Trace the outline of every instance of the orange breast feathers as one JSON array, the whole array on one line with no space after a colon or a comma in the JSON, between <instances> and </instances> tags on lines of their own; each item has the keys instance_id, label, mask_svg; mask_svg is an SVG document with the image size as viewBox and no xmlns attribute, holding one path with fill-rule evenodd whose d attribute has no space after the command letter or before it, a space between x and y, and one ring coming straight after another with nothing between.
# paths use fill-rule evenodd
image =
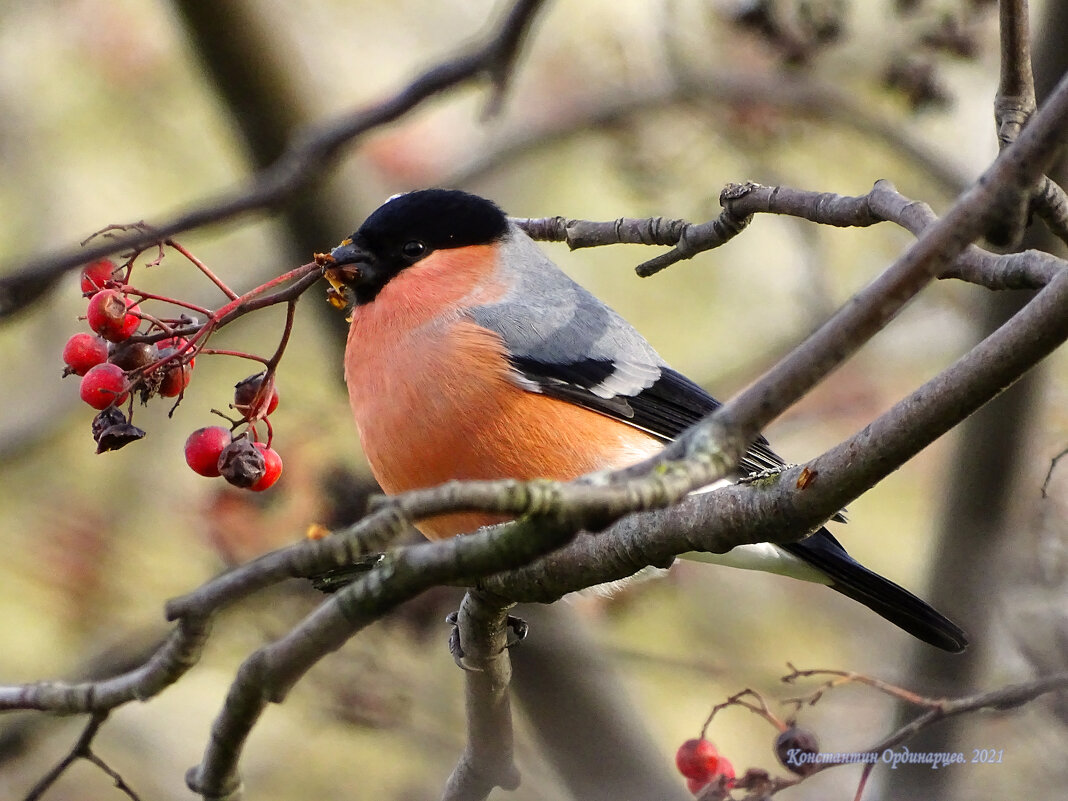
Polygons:
<instances>
[{"instance_id":1,"label":"orange breast feathers","mask_svg":"<svg viewBox=\"0 0 1068 801\"><path fill-rule=\"evenodd\" d=\"M501 337L464 316L464 307L494 300L505 290L492 280L493 247L439 251L391 280L372 303L355 308L345 354L345 374L352 408L366 457L377 480L388 494L434 486L452 479L542 478L569 480L590 471L625 466L653 454L663 445L645 433L593 411L522 389L513 379ZM481 514L453 514L422 521L417 527L430 539L439 539L474 530L501 519Z\"/></svg>"}]
</instances>

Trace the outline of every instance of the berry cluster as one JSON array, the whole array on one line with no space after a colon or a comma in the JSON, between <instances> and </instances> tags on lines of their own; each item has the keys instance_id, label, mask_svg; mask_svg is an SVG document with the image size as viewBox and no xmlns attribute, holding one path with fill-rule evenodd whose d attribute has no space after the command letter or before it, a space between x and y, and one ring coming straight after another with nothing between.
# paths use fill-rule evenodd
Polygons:
<instances>
[{"instance_id":1,"label":"berry cluster","mask_svg":"<svg viewBox=\"0 0 1068 801\"><path fill-rule=\"evenodd\" d=\"M118 449L147 435L133 423L133 401L136 396L145 405L152 397L175 398L175 407L181 402L192 377L198 355L221 354L259 361L265 369L238 382L230 408L239 415L235 420L220 413L231 425L202 427L189 436L185 448L186 462L199 475L224 478L233 485L259 492L273 486L282 472L282 459L271 446L274 431L267 417L279 406L274 372L291 332L297 291L284 291L264 298L264 291L296 276L306 279L290 290L306 289L312 264L282 276L240 297L227 287L204 265L178 244L170 240L159 243L159 257L148 265L161 263L166 245L185 256L228 296L230 302L215 311L137 289L130 281L137 252L129 256L121 266L106 258L88 264L81 273L81 290L88 300L85 318L91 331L73 334L63 348L64 375L81 376L80 396L98 412L91 426L98 453ZM286 327L276 353L269 359L243 352L206 349L207 339L219 328L244 313L281 301L290 304ZM156 316L141 309L149 302L159 302L180 310L179 317ZM266 429L266 441L259 441L258 427Z\"/></svg>"},{"instance_id":2,"label":"berry cluster","mask_svg":"<svg viewBox=\"0 0 1068 801\"><path fill-rule=\"evenodd\" d=\"M718 752L713 744L703 737L687 740L677 750L675 760L677 769L686 779L689 790L701 799L726 799L732 789L748 790L752 793L766 785L770 775L764 770L750 770L739 780L730 762ZM792 772L804 778L816 771L818 763L819 745L816 737L813 733L790 722L784 723L765 713L765 716L780 729L774 745L774 751L781 764Z\"/></svg>"},{"instance_id":3,"label":"berry cluster","mask_svg":"<svg viewBox=\"0 0 1068 801\"><path fill-rule=\"evenodd\" d=\"M735 777L735 771L730 762L720 754L710 741L703 738L686 740L677 750L675 758L677 769L686 779L689 790L695 795L700 794L705 787L714 783L720 783L725 789L731 786Z\"/></svg>"}]
</instances>

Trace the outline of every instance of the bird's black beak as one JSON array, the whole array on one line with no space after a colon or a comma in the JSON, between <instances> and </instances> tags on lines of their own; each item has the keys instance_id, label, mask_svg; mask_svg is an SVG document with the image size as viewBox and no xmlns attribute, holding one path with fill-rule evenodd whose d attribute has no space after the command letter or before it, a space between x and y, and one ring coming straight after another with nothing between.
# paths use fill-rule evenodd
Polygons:
<instances>
[{"instance_id":1,"label":"bird's black beak","mask_svg":"<svg viewBox=\"0 0 1068 801\"><path fill-rule=\"evenodd\" d=\"M346 239L329 253L333 266L341 266L349 264L367 264L374 260L371 253L360 247L351 239Z\"/></svg>"},{"instance_id":2,"label":"bird's black beak","mask_svg":"<svg viewBox=\"0 0 1068 801\"><path fill-rule=\"evenodd\" d=\"M352 239L346 239L328 254L316 254L316 260L322 267L324 276L331 286L327 296L329 302L337 308L345 308L354 302L359 303L361 298L366 292L366 286L375 284L381 271L378 261L374 254L358 244Z\"/></svg>"},{"instance_id":3,"label":"bird's black beak","mask_svg":"<svg viewBox=\"0 0 1068 801\"><path fill-rule=\"evenodd\" d=\"M367 280L368 274L372 272L375 261L373 254L358 245L351 239L346 239L328 254L316 254L316 261L322 266L324 276L336 292L342 292L343 288Z\"/></svg>"}]
</instances>

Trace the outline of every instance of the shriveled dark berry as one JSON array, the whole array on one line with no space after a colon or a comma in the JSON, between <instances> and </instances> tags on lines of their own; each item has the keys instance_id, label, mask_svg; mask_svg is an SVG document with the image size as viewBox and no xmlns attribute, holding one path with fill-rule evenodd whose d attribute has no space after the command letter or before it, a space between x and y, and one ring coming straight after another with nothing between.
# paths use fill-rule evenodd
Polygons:
<instances>
[{"instance_id":1,"label":"shriveled dark berry","mask_svg":"<svg viewBox=\"0 0 1068 801\"><path fill-rule=\"evenodd\" d=\"M128 422L124 413L119 409L115 407L109 407L98 413L94 418L92 422L92 433L94 441L99 442L100 438L104 431L115 426L125 424Z\"/></svg>"},{"instance_id":2,"label":"shriveled dark berry","mask_svg":"<svg viewBox=\"0 0 1068 801\"><path fill-rule=\"evenodd\" d=\"M275 386L274 375L265 371L245 378L235 385L234 401L232 407L240 413L244 419L252 421L264 418L269 415L277 408L279 401L279 395Z\"/></svg>"},{"instance_id":3,"label":"shriveled dark berry","mask_svg":"<svg viewBox=\"0 0 1068 801\"><path fill-rule=\"evenodd\" d=\"M108 359L112 363L117 365L125 371L132 371L149 365L158 358L157 346L147 343L124 343L115 347Z\"/></svg>"},{"instance_id":4,"label":"shriveled dark berry","mask_svg":"<svg viewBox=\"0 0 1068 801\"><path fill-rule=\"evenodd\" d=\"M808 775L814 771L816 767L815 756L819 754L819 745L816 736L808 730L794 726L780 733L776 740L774 748L777 757L783 766L792 772L804 776Z\"/></svg>"},{"instance_id":5,"label":"shriveled dark berry","mask_svg":"<svg viewBox=\"0 0 1068 801\"><path fill-rule=\"evenodd\" d=\"M146 432L138 427L127 422L115 425L103 430L97 440L98 447L96 453L102 453L119 449L146 436Z\"/></svg>"},{"instance_id":6,"label":"shriveled dark berry","mask_svg":"<svg viewBox=\"0 0 1068 801\"><path fill-rule=\"evenodd\" d=\"M246 489L251 487L255 484L265 475L266 467L263 452L247 439L243 437L234 441L224 448L218 459L218 468L221 475L232 485Z\"/></svg>"}]
</instances>

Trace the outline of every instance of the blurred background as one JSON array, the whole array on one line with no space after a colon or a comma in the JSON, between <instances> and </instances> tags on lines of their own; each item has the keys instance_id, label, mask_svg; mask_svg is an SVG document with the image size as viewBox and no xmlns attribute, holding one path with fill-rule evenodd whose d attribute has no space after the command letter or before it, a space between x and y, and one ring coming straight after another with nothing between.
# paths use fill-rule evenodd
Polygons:
<instances>
[{"instance_id":1,"label":"blurred background","mask_svg":"<svg viewBox=\"0 0 1068 801\"><path fill-rule=\"evenodd\" d=\"M240 292L335 246L391 193L429 185L458 186L491 197L514 216L713 218L724 183L743 180L860 195L881 177L940 211L996 154L991 105L997 85L997 4L978 0L847 3L830 0L563 0L546 4L529 36L500 115L484 121L485 90L470 87L443 95L350 148L342 161L276 215L252 215L177 238ZM523 611L535 630L517 653L519 799L622 797L641 779L686 793L669 760L679 742L696 735L711 706L747 686L780 698L785 664L857 670L931 694L961 695L1065 667L1068 638L1068 459L1040 492L1052 459L1068 445L1068 358L1063 351L982 414L933 446L849 507L851 524L834 529L857 559L930 600L969 630L973 644L965 656L944 658L836 593L780 578L690 564L614 595ZM491 0L289 1L8 0L0 6L0 267L77 242L108 224L158 220L243 182L301 128L387 96L419 71L487 32L508 6ZM182 461L183 440L225 406L249 366L225 357L203 358L173 418L159 399L136 414L149 437L119 452L96 456L76 378L60 379L63 342L81 329L85 303L72 274L49 295L0 327L0 682L103 675L137 660L166 630L161 605L237 562L300 538L310 523L341 524L361 512L367 477L340 376L344 321L314 290L301 301L292 345L277 374L282 402L272 419L286 471L276 488L254 497L192 474ZM444 617L461 595L448 589L418 598L326 660L256 727L242 765L250 798L436 798L463 746L462 678L447 651ZM731 244L643 281L630 269L656 252L627 246L575 252L546 244L552 258L636 325L672 365L725 398L757 376L898 255L911 238L892 226L845 231L763 216ZM766 432L785 459L802 462L850 435L965 351L1027 297L947 282L927 290L891 327ZM269 591L222 616L202 664L156 699L116 711L95 748L146 799L190 798L183 772L197 762L239 661L311 610L320 596L297 583ZM1022 786L1042 796L1065 784L1064 700L946 723L914 750L1004 749L1003 764L876 770L868 798L1001 798ZM0 717L0 797L20 798L71 746L83 721L11 714ZM864 750L906 714L872 689L843 688L801 715L828 751ZM776 771L771 726L740 710L727 710L708 733L736 767ZM1064 10L1034 3L1038 84L1045 89L1063 72ZM582 748L564 747L569 726L523 712L594 699L599 691L615 702ZM222 303L220 292L174 255L138 283L210 307ZM270 355L282 327L281 309L230 326L215 345ZM120 798L105 774L82 762L52 788L49 799ZM783 794L784 798L852 797L860 769L842 766Z\"/></svg>"}]
</instances>

